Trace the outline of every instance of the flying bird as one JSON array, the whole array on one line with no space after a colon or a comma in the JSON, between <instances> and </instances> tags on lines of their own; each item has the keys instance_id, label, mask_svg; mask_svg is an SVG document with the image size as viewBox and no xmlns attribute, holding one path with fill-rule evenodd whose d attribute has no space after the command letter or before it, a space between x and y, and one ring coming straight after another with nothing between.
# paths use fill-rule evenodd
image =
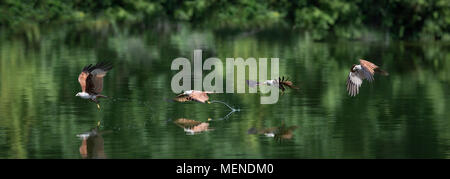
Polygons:
<instances>
[{"instance_id":1,"label":"flying bird","mask_svg":"<svg viewBox=\"0 0 450 179\"><path fill-rule=\"evenodd\" d=\"M174 101L179 102L196 101L201 103L205 103L205 102L209 104L214 103L220 103L226 106L232 110L232 112L240 111L240 109L236 109L232 107L226 103L221 101L215 100L209 101L209 96L207 95L215 92L206 91L190 90L187 91L184 91L184 92L176 96L173 100Z\"/></svg>"},{"instance_id":2,"label":"flying bird","mask_svg":"<svg viewBox=\"0 0 450 179\"><path fill-rule=\"evenodd\" d=\"M188 90L176 96L173 100L178 102L195 101L202 103L206 103L204 102L211 103L207 100L209 100L209 98L208 94L210 94L214 92L202 91L192 90Z\"/></svg>"},{"instance_id":3,"label":"flying bird","mask_svg":"<svg viewBox=\"0 0 450 179\"><path fill-rule=\"evenodd\" d=\"M278 77L278 79L268 80L265 81L261 83L254 81L250 80L246 80L247 85L250 87L254 87L260 85L274 86L279 88L282 92L283 94L287 87L288 87L291 89L298 89L298 87L294 86L292 81L290 81L287 77L286 80L284 76L282 77Z\"/></svg>"},{"instance_id":4,"label":"flying bird","mask_svg":"<svg viewBox=\"0 0 450 179\"><path fill-rule=\"evenodd\" d=\"M347 90L349 95L352 96L356 96L359 92L359 88L361 85L364 79L369 80L367 81L372 82L374 79L374 74L377 73L387 76L389 72L382 70L376 65L368 61L361 59L360 60L359 59L360 63L359 65L354 64L350 70L349 77L348 75L347 82Z\"/></svg>"},{"instance_id":5,"label":"flying bird","mask_svg":"<svg viewBox=\"0 0 450 179\"><path fill-rule=\"evenodd\" d=\"M89 65L84 67L78 78L78 80L82 89L82 92L77 93L76 96L78 96L84 99L89 99L97 104L98 109L100 109L99 101L98 98L104 98L108 97L100 94L102 92L103 88L103 78L106 74L108 71L112 69L112 64L111 64L104 62L100 62L93 66L92 65L92 64Z\"/></svg>"}]
</instances>

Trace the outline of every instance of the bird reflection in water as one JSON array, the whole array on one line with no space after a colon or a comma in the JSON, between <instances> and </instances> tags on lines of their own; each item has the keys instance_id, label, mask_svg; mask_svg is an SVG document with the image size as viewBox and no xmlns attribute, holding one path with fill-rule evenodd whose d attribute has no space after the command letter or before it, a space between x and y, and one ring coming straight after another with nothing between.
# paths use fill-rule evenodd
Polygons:
<instances>
[{"instance_id":1,"label":"bird reflection in water","mask_svg":"<svg viewBox=\"0 0 450 179\"><path fill-rule=\"evenodd\" d=\"M76 135L82 139L82 143L79 149L81 155L83 159L104 159L107 157L106 156L104 152L104 140L102 136L102 134L108 133L108 131L99 131L99 127L97 126L88 132Z\"/></svg>"},{"instance_id":2,"label":"bird reflection in water","mask_svg":"<svg viewBox=\"0 0 450 179\"><path fill-rule=\"evenodd\" d=\"M264 135L264 136L273 138L278 141L284 140L288 140L293 138L293 131L299 127L297 126L287 126L283 123L282 125L278 127L274 127L262 129L251 128L248 130L248 134L255 134Z\"/></svg>"},{"instance_id":3,"label":"bird reflection in water","mask_svg":"<svg viewBox=\"0 0 450 179\"><path fill-rule=\"evenodd\" d=\"M209 123L207 122L202 122L188 119L182 118L180 118L173 122L177 125L182 128L183 128L187 135L193 135L208 131L213 130L209 127Z\"/></svg>"},{"instance_id":4,"label":"bird reflection in water","mask_svg":"<svg viewBox=\"0 0 450 179\"><path fill-rule=\"evenodd\" d=\"M175 124L182 128L183 128L187 135L193 135L208 131L213 130L213 129L209 127L209 122L214 121L226 120L227 119L235 112L239 110L233 110L228 113L228 114L221 118L215 119L208 118L208 121L206 122L197 121L184 118L181 118L174 121Z\"/></svg>"}]
</instances>

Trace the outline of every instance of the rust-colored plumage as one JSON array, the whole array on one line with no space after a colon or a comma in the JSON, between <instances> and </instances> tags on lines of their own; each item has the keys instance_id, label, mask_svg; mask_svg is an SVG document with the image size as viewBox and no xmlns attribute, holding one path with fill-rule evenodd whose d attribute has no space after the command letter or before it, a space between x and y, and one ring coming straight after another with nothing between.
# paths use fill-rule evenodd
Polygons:
<instances>
[{"instance_id":1,"label":"rust-colored plumage","mask_svg":"<svg viewBox=\"0 0 450 179\"><path fill-rule=\"evenodd\" d=\"M89 65L84 67L78 78L78 83L79 81L82 91L82 92L77 93L76 96L78 96L84 99L88 99L98 104L97 105L98 109L100 109L98 98L106 98L106 96L99 94L102 92L103 88L103 77L106 75L107 71L112 69L112 65L108 63L102 62L100 62L93 66L92 65L92 64Z\"/></svg>"},{"instance_id":2,"label":"rust-colored plumage","mask_svg":"<svg viewBox=\"0 0 450 179\"><path fill-rule=\"evenodd\" d=\"M374 80L374 74L377 73L387 76L388 74L386 71L382 70L376 65L366 60L360 59L360 64L358 65L353 65L348 76L347 81L347 90L349 95L351 96L355 96L360 93L359 92L359 88L362 84L363 80L365 79L371 82Z\"/></svg>"},{"instance_id":3,"label":"rust-colored plumage","mask_svg":"<svg viewBox=\"0 0 450 179\"><path fill-rule=\"evenodd\" d=\"M104 62L99 63L95 65L93 67L91 63L90 65L84 67L78 78L81 87L83 92L89 93L91 95L96 95L101 93L103 89L103 77L106 75L107 71L111 70L112 69L112 65Z\"/></svg>"},{"instance_id":4,"label":"rust-colored plumage","mask_svg":"<svg viewBox=\"0 0 450 179\"><path fill-rule=\"evenodd\" d=\"M207 131L211 130L213 129L209 128L209 123L192 120L183 118L179 118L181 119L177 119L174 123L180 127L184 129L184 131L191 135Z\"/></svg>"},{"instance_id":5,"label":"rust-colored plumage","mask_svg":"<svg viewBox=\"0 0 450 179\"><path fill-rule=\"evenodd\" d=\"M174 101L181 102L192 101L196 101L202 103L208 102L209 98L208 94L214 93L212 92L205 91L189 90L189 91L185 91L185 92L178 95L174 98Z\"/></svg>"},{"instance_id":6,"label":"rust-colored plumage","mask_svg":"<svg viewBox=\"0 0 450 179\"><path fill-rule=\"evenodd\" d=\"M190 127L198 125L202 123L203 122L188 119L184 118L180 118L176 120L175 119L175 123L178 125L182 125L184 127Z\"/></svg>"},{"instance_id":7,"label":"rust-colored plumage","mask_svg":"<svg viewBox=\"0 0 450 179\"><path fill-rule=\"evenodd\" d=\"M292 81L291 81L287 78L285 79L284 75L283 77L279 77L277 83L278 81L278 85L281 91L283 92L287 89L285 88L288 87L292 89L298 89L298 87L294 86Z\"/></svg>"},{"instance_id":8,"label":"rust-colored plumage","mask_svg":"<svg viewBox=\"0 0 450 179\"><path fill-rule=\"evenodd\" d=\"M80 74L78 78L78 80L82 89L82 92L86 92L86 80L89 75L89 73L90 72L86 71L83 70Z\"/></svg>"},{"instance_id":9,"label":"rust-colored plumage","mask_svg":"<svg viewBox=\"0 0 450 179\"><path fill-rule=\"evenodd\" d=\"M360 61L360 64L361 66L366 68L370 73L370 74L374 75L375 71L374 71L377 67L378 69L378 66L368 61L362 59L358 60Z\"/></svg>"}]
</instances>

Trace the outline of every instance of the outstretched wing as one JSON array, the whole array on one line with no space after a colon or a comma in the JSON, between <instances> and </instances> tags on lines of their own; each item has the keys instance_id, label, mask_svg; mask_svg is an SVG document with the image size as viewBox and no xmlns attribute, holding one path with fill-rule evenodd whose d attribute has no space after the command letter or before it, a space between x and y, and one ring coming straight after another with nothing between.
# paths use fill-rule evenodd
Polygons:
<instances>
[{"instance_id":1,"label":"outstretched wing","mask_svg":"<svg viewBox=\"0 0 450 179\"><path fill-rule=\"evenodd\" d=\"M294 86L292 81L290 81L287 77L287 79L282 81L281 84L285 86L287 86L292 89L300 89L298 87Z\"/></svg>"},{"instance_id":2,"label":"outstretched wing","mask_svg":"<svg viewBox=\"0 0 450 179\"><path fill-rule=\"evenodd\" d=\"M176 96L173 100L178 102L182 102L191 101L191 97L188 95L182 94L180 94Z\"/></svg>"},{"instance_id":3,"label":"outstretched wing","mask_svg":"<svg viewBox=\"0 0 450 179\"><path fill-rule=\"evenodd\" d=\"M350 72L347 81L347 90L350 96L356 96L359 92L359 87L361 86L363 79L362 74L357 72Z\"/></svg>"},{"instance_id":4,"label":"outstretched wing","mask_svg":"<svg viewBox=\"0 0 450 179\"><path fill-rule=\"evenodd\" d=\"M194 126L190 128L190 131L194 133L198 133L210 130L209 127L209 123L203 122L198 125Z\"/></svg>"},{"instance_id":5,"label":"outstretched wing","mask_svg":"<svg viewBox=\"0 0 450 179\"><path fill-rule=\"evenodd\" d=\"M374 74L374 71L377 67L378 69L378 66L368 61L362 59L358 60L360 61L361 66L365 68L372 74Z\"/></svg>"},{"instance_id":6,"label":"outstretched wing","mask_svg":"<svg viewBox=\"0 0 450 179\"><path fill-rule=\"evenodd\" d=\"M197 121L183 118L179 118L181 119L177 119L175 122L175 124L182 126L183 128L188 127L190 127L198 125L202 123L202 122Z\"/></svg>"},{"instance_id":7,"label":"outstretched wing","mask_svg":"<svg viewBox=\"0 0 450 179\"><path fill-rule=\"evenodd\" d=\"M289 78L285 78L284 75L281 79L279 76L278 81L276 84L280 86L278 87L283 91L287 90L286 89L285 86L286 86L292 89L299 89L298 87L294 86L292 81L289 80Z\"/></svg>"},{"instance_id":8,"label":"outstretched wing","mask_svg":"<svg viewBox=\"0 0 450 179\"><path fill-rule=\"evenodd\" d=\"M86 79L86 92L94 94L98 94L102 92L103 88L103 78L110 69L112 69L112 66L113 65L102 62L101 62L90 68L89 69L89 74L87 78Z\"/></svg>"},{"instance_id":9,"label":"outstretched wing","mask_svg":"<svg viewBox=\"0 0 450 179\"><path fill-rule=\"evenodd\" d=\"M361 59L359 60L363 71L364 77L370 82L374 80L373 76L375 72L375 70L379 68L378 66L368 61Z\"/></svg>"},{"instance_id":10,"label":"outstretched wing","mask_svg":"<svg viewBox=\"0 0 450 179\"><path fill-rule=\"evenodd\" d=\"M89 73L87 72L81 72L78 78L78 82L79 82L82 89L82 92L86 92L86 80L89 75Z\"/></svg>"},{"instance_id":11,"label":"outstretched wing","mask_svg":"<svg viewBox=\"0 0 450 179\"><path fill-rule=\"evenodd\" d=\"M212 92L204 92L198 91L194 91L189 95L193 100L203 103L205 103L209 98L207 94Z\"/></svg>"},{"instance_id":12,"label":"outstretched wing","mask_svg":"<svg viewBox=\"0 0 450 179\"><path fill-rule=\"evenodd\" d=\"M92 64L89 65L84 67L78 78L78 80L82 89L82 92L86 92L86 80L90 73L89 74L89 70L92 66Z\"/></svg>"},{"instance_id":13,"label":"outstretched wing","mask_svg":"<svg viewBox=\"0 0 450 179\"><path fill-rule=\"evenodd\" d=\"M298 87L294 86L292 82L290 81L285 81L283 84L287 86L292 89L300 89Z\"/></svg>"}]
</instances>

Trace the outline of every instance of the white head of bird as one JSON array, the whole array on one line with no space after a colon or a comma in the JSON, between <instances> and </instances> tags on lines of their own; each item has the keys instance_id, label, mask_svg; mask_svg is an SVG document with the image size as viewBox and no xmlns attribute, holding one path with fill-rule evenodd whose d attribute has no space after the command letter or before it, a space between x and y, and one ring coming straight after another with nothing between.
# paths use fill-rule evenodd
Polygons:
<instances>
[{"instance_id":1,"label":"white head of bird","mask_svg":"<svg viewBox=\"0 0 450 179\"><path fill-rule=\"evenodd\" d=\"M79 92L75 95L78 96L84 99L90 99L91 97L92 96L85 92Z\"/></svg>"},{"instance_id":2,"label":"white head of bird","mask_svg":"<svg viewBox=\"0 0 450 179\"><path fill-rule=\"evenodd\" d=\"M358 71L356 70L361 70L362 68L362 66L360 65L353 65L352 69L350 70L353 72Z\"/></svg>"},{"instance_id":3,"label":"white head of bird","mask_svg":"<svg viewBox=\"0 0 450 179\"><path fill-rule=\"evenodd\" d=\"M263 84L271 86L275 84L275 80L268 80L264 82L263 83Z\"/></svg>"}]
</instances>

